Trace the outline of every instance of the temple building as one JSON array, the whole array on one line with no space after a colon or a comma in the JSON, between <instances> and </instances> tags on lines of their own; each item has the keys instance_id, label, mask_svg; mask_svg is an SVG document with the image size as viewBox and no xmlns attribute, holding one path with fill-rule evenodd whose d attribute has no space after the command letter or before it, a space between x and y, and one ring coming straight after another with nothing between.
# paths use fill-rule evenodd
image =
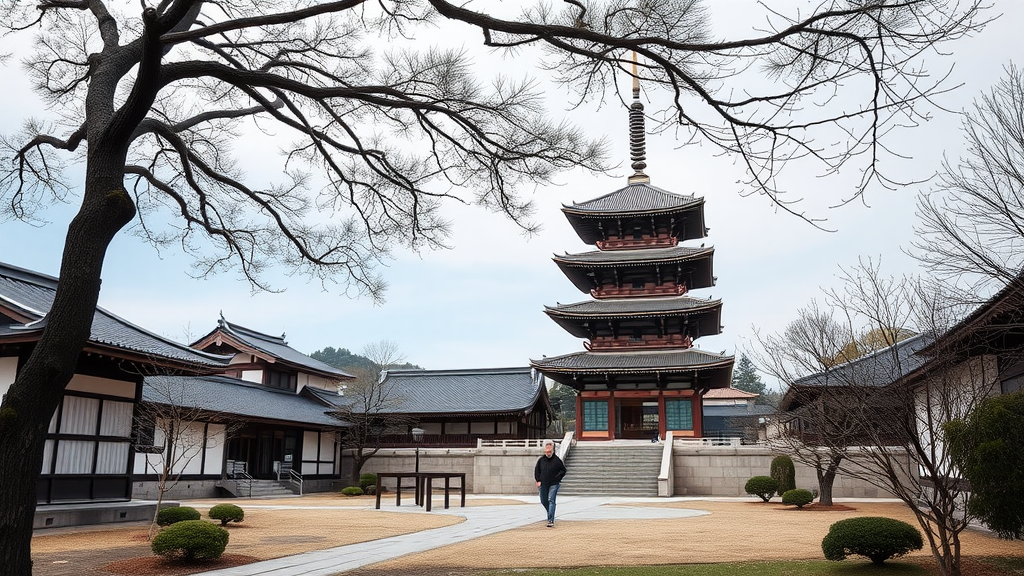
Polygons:
<instances>
[{"instance_id":1,"label":"temple building","mask_svg":"<svg viewBox=\"0 0 1024 576\"><path fill-rule=\"evenodd\" d=\"M632 166L635 171L624 188L594 199L561 208L580 239L598 250L554 257L554 261L579 290L591 296L591 300L545 308L546 314L572 335L585 339L585 351L532 361L532 366L553 380L577 390L576 437L582 440L664 437L668 430L676 437L703 437L702 395L711 389L729 388L734 357L693 348L696 339L721 333L721 301L691 296L690 292L714 286L713 248L680 246L681 242L705 238L708 231L703 218L704 198L676 194L652 185L646 173L643 106L639 100L639 86L634 80L633 99L629 114Z\"/></svg>"}]
</instances>

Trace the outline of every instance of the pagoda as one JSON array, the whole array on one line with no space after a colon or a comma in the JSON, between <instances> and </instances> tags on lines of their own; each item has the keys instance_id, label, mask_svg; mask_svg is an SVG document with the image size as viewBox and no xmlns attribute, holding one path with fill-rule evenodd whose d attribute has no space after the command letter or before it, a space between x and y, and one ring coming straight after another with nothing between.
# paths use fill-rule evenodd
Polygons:
<instances>
[{"instance_id":1,"label":"pagoda","mask_svg":"<svg viewBox=\"0 0 1024 576\"><path fill-rule=\"evenodd\" d=\"M702 395L711 389L729 387L734 358L694 348L697 338L721 333L721 301L691 296L690 292L714 286L713 248L680 246L681 242L706 238L702 198L676 194L651 185L645 170L644 113L634 66L633 101L629 111L630 145L633 173L624 188L588 201L565 206L561 209L581 239L598 250L553 257L556 264L576 287L593 298L576 303L544 308L549 317L574 336L585 339L584 351L532 361L532 366L553 380L577 390L576 438L583 440L609 440L619 438L663 438L669 430L676 437L702 437Z\"/></svg>"}]
</instances>

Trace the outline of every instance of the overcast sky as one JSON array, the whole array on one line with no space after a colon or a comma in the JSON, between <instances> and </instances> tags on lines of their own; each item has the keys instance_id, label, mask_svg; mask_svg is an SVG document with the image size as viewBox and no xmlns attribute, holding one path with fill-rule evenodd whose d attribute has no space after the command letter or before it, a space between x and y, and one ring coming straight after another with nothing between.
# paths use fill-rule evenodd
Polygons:
<instances>
[{"instance_id":1,"label":"overcast sky","mask_svg":"<svg viewBox=\"0 0 1024 576\"><path fill-rule=\"evenodd\" d=\"M455 226L449 250L419 254L401 253L383 272L390 286L385 303L376 307L367 299L353 299L294 278L278 277L274 284L284 292L252 294L248 285L231 272L200 280L190 277L190 259L173 250L160 253L124 231L114 240L105 265L101 306L150 330L184 342L212 330L221 311L232 322L273 334L286 333L290 345L306 353L331 345L358 351L365 345L385 338L397 342L409 361L431 369L521 366L533 359L582 350L582 341L568 335L543 313L543 306L585 300L551 260L551 254L589 250L572 231L559 206L605 194L626 184L628 152L626 111L616 106L586 109L572 116L596 136L607 135L622 167L607 175L568 173L559 177L559 185L533 191L542 232L525 239L511 222L477 208L450 205L446 213ZM875 189L863 200L833 210L827 207L856 185L858 173L819 178L813 172L790 180L789 195L806 199L801 208L826 220L833 232L824 232L774 208L763 196L743 196L742 171L730 158L716 157L697 145L680 149L670 135L648 137L648 173L656 186L679 193L703 196L710 235L704 241L716 248L714 264L718 285L692 294L723 299L723 334L698 340L699 348L737 354L750 345L754 331L779 332L822 287L834 286L839 267L854 264L861 255L879 259L888 273L915 272L915 262L904 253L913 238L915 196L928 185L911 186L895 191ZM1003 68L1019 50L1019 24L1024 21L1024 2L1001 2L997 7L1005 15L975 37L957 43L948 62L955 63L951 83L965 85L938 101L948 109L961 111L999 79ZM50 274L57 274L63 238L75 206L56 206L44 214L51 224L36 228L17 222L0 222L0 261ZM938 170L943 153L956 159L962 148L958 116L937 111L931 122L904 133L901 151L910 158L887 160L889 173L911 180L924 179ZM6 89L0 93L0 133L9 134L23 122L34 101L14 62L1 69ZM465 47L486 59L475 35L467 37ZM726 18L729 3L711 3L716 18ZM927 63L938 71L944 62L934 57ZM558 94L551 101L565 102Z\"/></svg>"}]
</instances>

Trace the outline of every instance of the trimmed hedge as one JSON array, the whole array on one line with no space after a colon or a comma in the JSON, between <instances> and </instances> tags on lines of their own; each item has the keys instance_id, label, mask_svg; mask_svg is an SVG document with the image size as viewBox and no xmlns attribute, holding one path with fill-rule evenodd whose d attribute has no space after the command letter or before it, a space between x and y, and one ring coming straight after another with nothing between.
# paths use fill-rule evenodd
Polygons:
<instances>
[{"instance_id":1,"label":"trimmed hedge","mask_svg":"<svg viewBox=\"0 0 1024 576\"><path fill-rule=\"evenodd\" d=\"M768 476L756 476L749 479L745 484L744 489L747 494L755 495L761 498L764 502L768 502L778 489L778 482L774 479Z\"/></svg>"},{"instance_id":2,"label":"trimmed hedge","mask_svg":"<svg viewBox=\"0 0 1024 576\"><path fill-rule=\"evenodd\" d=\"M788 505L794 505L800 508L814 501L814 496L811 491L804 489L792 489L782 494L782 503Z\"/></svg>"},{"instance_id":3,"label":"trimmed hedge","mask_svg":"<svg viewBox=\"0 0 1024 576\"><path fill-rule=\"evenodd\" d=\"M208 513L210 518L221 522L221 526L225 526L230 522L241 522L244 518L244 510L239 506L232 504L219 504L211 508Z\"/></svg>"},{"instance_id":4,"label":"trimmed hedge","mask_svg":"<svg viewBox=\"0 0 1024 576\"><path fill-rule=\"evenodd\" d=\"M173 524L160 532L152 539L151 548L154 553L163 556L184 561L209 560L218 558L223 554L229 539L228 531L214 524L201 520L188 520Z\"/></svg>"},{"instance_id":5,"label":"trimmed hedge","mask_svg":"<svg viewBox=\"0 0 1024 576\"><path fill-rule=\"evenodd\" d=\"M362 473L359 478L359 487L365 492L367 492L367 487L372 486L376 486L377 478L376 474L370 473Z\"/></svg>"},{"instance_id":6,"label":"trimmed hedge","mask_svg":"<svg viewBox=\"0 0 1024 576\"><path fill-rule=\"evenodd\" d=\"M923 547L922 536L918 529L908 523L885 517L857 517L833 523L822 542L822 549L826 560L840 561L851 555L865 556L875 564L881 564L889 558L901 556L912 550L917 550Z\"/></svg>"},{"instance_id":7,"label":"trimmed hedge","mask_svg":"<svg viewBox=\"0 0 1024 576\"><path fill-rule=\"evenodd\" d=\"M781 455L774 458L770 465L770 476L778 482L777 494L782 495L791 490L796 489L795 480L795 467L791 458L786 455Z\"/></svg>"},{"instance_id":8,"label":"trimmed hedge","mask_svg":"<svg viewBox=\"0 0 1024 576\"><path fill-rule=\"evenodd\" d=\"M201 520L201 515L196 509L189 507L170 507L160 509L157 515L157 524L160 526L167 526L184 521Z\"/></svg>"},{"instance_id":9,"label":"trimmed hedge","mask_svg":"<svg viewBox=\"0 0 1024 576\"><path fill-rule=\"evenodd\" d=\"M341 490L341 493L346 496L359 496L364 494L363 490L358 486L350 486Z\"/></svg>"}]
</instances>

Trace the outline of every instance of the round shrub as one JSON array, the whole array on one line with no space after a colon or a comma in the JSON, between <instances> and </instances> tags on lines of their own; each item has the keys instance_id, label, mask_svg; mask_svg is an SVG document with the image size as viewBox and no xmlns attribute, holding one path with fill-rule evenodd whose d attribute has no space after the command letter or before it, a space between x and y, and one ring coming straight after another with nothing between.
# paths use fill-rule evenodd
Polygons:
<instances>
[{"instance_id":1,"label":"round shrub","mask_svg":"<svg viewBox=\"0 0 1024 576\"><path fill-rule=\"evenodd\" d=\"M359 486L365 492L367 491L367 487L372 486L376 486L377 478L376 474L370 473L362 473L359 478Z\"/></svg>"},{"instance_id":2,"label":"round shrub","mask_svg":"<svg viewBox=\"0 0 1024 576\"><path fill-rule=\"evenodd\" d=\"M777 494L781 495L796 488L795 481L795 467L791 458L786 455L781 455L773 458L770 467L770 476L778 482Z\"/></svg>"},{"instance_id":3,"label":"round shrub","mask_svg":"<svg viewBox=\"0 0 1024 576\"><path fill-rule=\"evenodd\" d=\"M372 484L365 487L363 487L364 494L369 495L375 495L376 491L376 484ZM383 491L383 486L382 488L382 493Z\"/></svg>"},{"instance_id":4,"label":"round shrub","mask_svg":"<svg viewBox=\"0 0 1024 576\"><path fill-rule=\"evenodd\" d=\"M210 560L220 557L225 550L229 537L228 531L214 524L200 520L188 520L173 524L160 532L152 539L151 548L154 553L166 557L185 561Z\"/></svg>"},{"instance_id":5,"label":"round shrub","mask_svg":"<svg viewBox=\"0 0 1024 576\"><path fill-rule=\"evenodd\" d=\"M346 496L359 496L364 494L363 490L358 486L350 486L341 490L341 493Z\"/></svg>"},{"instance_id":6,"label":"round shrub","mask_svg":"<svg viewBox=\"0 0 1024 576\"><path fill-rule=\"evenodd\" d=\"M756 476L749 479L745 484L744 489L747 494L755 495L761 498L764 502L768 502L778 489L778 482L774 479L768 476Z\"/></svg>"},{"instance_id":7,"label":"round shrub","mask_svg":"<svg viewBox=\"0 0 1024 576\"><path fill-rule=\"evenodd\" d=\"M859 517L839 521L831 525L828 533L822 541L822 549L826 559L836 561L844 560L848 555L866 556L875 564L881 564L887 559L903 555L912 550L917 550L923 547L922 535L915 527L905 522L883 517Z\"/></svg>"},{"instance_id":8,"label":"round shrub","mask_svg":"<svg viewBox=\"0 0 1024 576\"><path fill-rule=\"evenodd\" d=\"M793 489L782 493L782 503L788 505L794 505L800 508L812 502L814 498L814 496L811 491L803 489Z\"/></svg>"},{"instance_id":9,"label":"round shrub","mask_svg":"<svg viewBox=\"0 0 1024 576\"><path fill-rule=\"evenodd\" d=\"M196 509L189 507L170 507L159 510L157 517L157 524L160 526L168 526L182 521L201 520L201 515Z\"/></svg>"},{"instance_id":10,"label":"round shrub","mask_svg":"<svg viewBox=\"0 0 1024 576\"><path fill-rule=\"evenodd\" d=\"M225 526L230 522L241 522L244 518L244 510L239 506L232 504L219 504L211 508L208 514L210 518L221 522L221 526Z\"/></svg>"}]
</instances>

